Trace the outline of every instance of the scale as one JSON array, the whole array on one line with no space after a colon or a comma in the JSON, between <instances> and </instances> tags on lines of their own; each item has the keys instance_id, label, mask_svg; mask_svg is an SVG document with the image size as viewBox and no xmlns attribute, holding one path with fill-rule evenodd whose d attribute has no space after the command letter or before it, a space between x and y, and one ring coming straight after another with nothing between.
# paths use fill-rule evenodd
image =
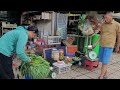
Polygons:
<instances>
[{"instance_id":1,"label":"scale","mask_svg":"<svg viewBox=\"0 0 120 90\"><path fill-rule=\"evenodd\" d=\"M87 45L85 47L85 55L88 60L95 61L97 60L97 52L94 51L91 44L92 42L92 37L90 37L88 36L94 32L88 32L90 31L86 29L90 29L91 31L91 28L87 28L84 30L87 30L87 32L86 36L84 31L83 33L86 39L86 44L83 45ZM88 20L90 22L86 22L86 18L87 16L86 15L82 15L81 17L80 15L80 19L83 21L79 22L81 24L77 27L82 31L85 26L86 24L86 26L89 25L91 26L92 25L90 21Z\"/></svg>"},{"instance_id":2,"label":"scale","mask_svg":"<svg viewBox=\"0 0 120 90\"><path fill-rule=\"evenodd\" d=\"M97 60L97 56L96 52L94 52L92 47L91 42L92 37L91 36L89 41L89 36L87 34L86 39L87 39L86 44L86 51L85 56L91 61L96 61Z\"/></svg>"}]
</instances>

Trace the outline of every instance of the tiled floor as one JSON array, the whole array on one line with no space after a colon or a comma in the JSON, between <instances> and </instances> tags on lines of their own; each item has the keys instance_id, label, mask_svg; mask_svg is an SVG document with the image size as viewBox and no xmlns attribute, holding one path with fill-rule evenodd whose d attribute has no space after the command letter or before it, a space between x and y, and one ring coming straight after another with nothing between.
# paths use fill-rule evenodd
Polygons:
<instances>
[{"instance_id":1,"label":"tiled floor","mask_svg":"<svg viewBox=\"0 0 120 90\"><path fill-rule=\"evenodd\" d=\"M56 79L98 79L98 77L100 73L101 69L100 71L101 65L101 64L98 65L100 66L92 71L87 70L82 67L78 65L74 65L72 66L72 70L69 72L64 74L58 75L57 75ZM108 74L109 78L107 79L120 79L120 54L116 54L114 52L111 58L111 60L108 66Z\"/></svg>"},{"instance_id":2,"label":"tiled floor","mask_svg":"<svg viewBox=\"0 0 120 90\"><path fill-rule=\"evenodd\" d=\"M72 65L71 70L72 71L62 74L58 74L55 79L98 79L98 77L100 73L101 70L100 69L102 64L100 63L98 67L99 68L97 68L92 71L87 70L82 67L83 66L76 65ZM120 79L120 54L116 54L114 52L111 58L111 60L108 66L108 77L109 75L108 79ZM46 78L49 79L51 78Z\"/></svg>"}]
</instances>

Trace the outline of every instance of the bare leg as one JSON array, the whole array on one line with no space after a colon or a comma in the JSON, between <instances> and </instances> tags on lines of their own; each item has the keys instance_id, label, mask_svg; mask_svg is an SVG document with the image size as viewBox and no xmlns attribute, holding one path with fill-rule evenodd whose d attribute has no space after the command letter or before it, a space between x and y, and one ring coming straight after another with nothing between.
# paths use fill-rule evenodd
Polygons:
<instances>
[{"instance_id":1,"label":"bare leg","mask_svg":"<svg viewBox=\"0 0 120 90\"><path fill-rule=\"evenodd\" d=\"M99 78L102 79L104 75L105 76L107 73L107 64L102 64L101 73Z\"/></svg>"},{"instance_id":2,"label":"bare leg","mask_svg":"<svg viewBox=\"0 0 120 90\"><path fill-rule=\"evenodd\" d=\"M108 79L108 72L106 71L104 75L104 79Z\"/></svg>"},{"instance_id":3,"label":"bare leg","mask_svg":"<svg viewBox=\"0 0 120 90\"><path fill-rule=\"evenodd\" d=\"M107 69L104 75L105 78L109 77L108 76L108 72Z\"/></svg>"},{"instance_id":4,"label":"bare leg","mask_svg":"<svg viewBox=\"0 0 120 90\"><path fill-rule=\"evenodd\" d=\"M105 77L109 75L108 74L107 69L104 75Z\"/></svg>"}]
</instances>

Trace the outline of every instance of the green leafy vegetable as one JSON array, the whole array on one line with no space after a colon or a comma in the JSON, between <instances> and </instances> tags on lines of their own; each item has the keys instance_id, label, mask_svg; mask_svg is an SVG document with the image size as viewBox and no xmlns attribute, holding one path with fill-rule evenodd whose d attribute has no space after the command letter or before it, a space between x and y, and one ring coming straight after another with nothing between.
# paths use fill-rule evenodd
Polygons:
<instances>
[{"instance_id":1,"label":"green leafy vegetable","mask_svg":"<svg viewBox=\"0 0 120 90\"><path fill-rule=\"evenodd\" d=\"M29 56L32 60L32 62L30 63L22 62L21 66L20 67L20 71L23 76L27 76L26 75L33 79L41 79L45 78L49 75L50 71L49 67L50 68L49 62L48 62L40 56L33 54L29 54Z\"/></svg>"}]
</instances>

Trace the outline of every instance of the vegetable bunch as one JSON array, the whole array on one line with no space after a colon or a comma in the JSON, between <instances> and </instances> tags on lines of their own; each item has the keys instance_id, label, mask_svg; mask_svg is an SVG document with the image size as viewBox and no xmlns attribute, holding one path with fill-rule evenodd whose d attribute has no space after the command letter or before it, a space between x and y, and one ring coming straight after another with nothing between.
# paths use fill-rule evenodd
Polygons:
<instances>
[{"instance_id":1,"label":"vegetable bunch","mask_svg":"<svg viewBox=\"0 0 120 90\"><path fill-rule=\"evenodd\" d=\"M20 67L20 71L23 76L27 76L33 79L41 79L45 78L49 75L50 71L49 67L50 69L50 67L49 63L44 59L40 56L33 54L29 54L29 56L32 60L32 62L30 63L22 62L21 66Z\"/></svg>"}]
</instances>

